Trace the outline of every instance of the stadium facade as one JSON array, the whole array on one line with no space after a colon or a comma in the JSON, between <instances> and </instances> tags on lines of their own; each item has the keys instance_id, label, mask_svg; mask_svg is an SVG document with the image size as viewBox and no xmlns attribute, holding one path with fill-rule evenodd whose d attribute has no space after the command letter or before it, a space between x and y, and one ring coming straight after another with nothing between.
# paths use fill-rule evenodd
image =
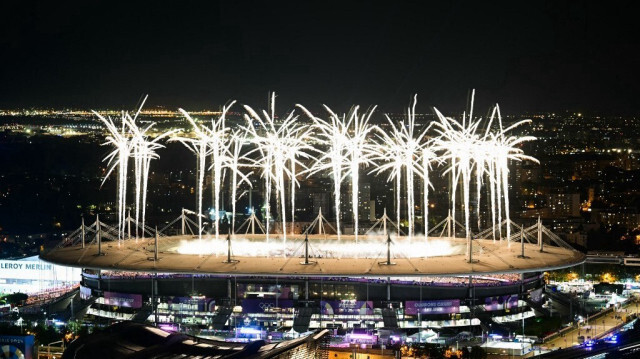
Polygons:
<instances>
[{"instance_id":1,"label":"stadium facade","mask_svg":"<svg viewBox=\"0 0 640 359\"><path fill-rule=\"evenodd\" d=\"M542 310L542 290L544 279L542 273L436 277L306 277L284 276L228 276L83 270L81 291L84 298L97 297L87 313L91 316L119 320L145 320L172 331L187 331L191 328L197 328L200 335L233 335L237 339L253 340L300 334L308 331L326 328L351 332L356 331L385 332L387 342L418 328L449 328L483 330L492 323L515 321L534 316L536 310ZM361 342L368 342L366 334L352 339Z\"/></svg>"},{"instance_id":2,"label":"stadium facade","mask_svg":"<svg viewBox=\"0 0 640 359\"><path fill-rule=\"evenodd\" d=\"M542 290L544 284L543 271L573 266L584 261L585 256L569 246L539 223L520 228L505 239L492 240L490 229L469 240L458 237L451 219L451 232L443 226L441 237L431 237L425 242L407 242L407 238L376 235L370 236L369 241L338 240L326 234L290 236L286 246L278 239L253 234L220 236L220 240L200 239L192 235L164 235L162 231L148 233L149 237L118 239L117 229L97 221L89 226L82 226L53 249L41 255L45 261L83 268L80 291L84 299L96 298L86 313L96 320L129 320L154 323L162 328L218 338L232 336L237 340L275 339L298 336L308 331L328 328L352 337L346 341L367 344L393 343L404 340L417 331L447 328L477 332L499 331L500 323L519 321L545 312ZM183 248L201 250L202 254L181 252Z\"/></svg>"}]
</instances>

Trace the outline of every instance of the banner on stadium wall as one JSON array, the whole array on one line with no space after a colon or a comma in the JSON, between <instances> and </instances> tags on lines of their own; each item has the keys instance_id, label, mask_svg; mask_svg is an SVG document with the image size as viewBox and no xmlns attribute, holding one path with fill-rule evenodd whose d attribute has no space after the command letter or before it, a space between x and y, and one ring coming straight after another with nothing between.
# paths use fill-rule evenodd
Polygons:
<instances>
[{"instance_id":1,"label":"banner on stadium wall","mask_svg":"<svg viewBox=\"0 0 640 359\"><path fill-rule=\"evenodd\" d=\"M514 308L518 306L518 300L519 298L517 294L513 294L515 295L510 295L489 297L485 298L485 310L491 311L494 310L498 310Z\"/></svg>"},{"instance_id":2,"label":"banner on stadium wall","mask_svg":"<svg viewBox=\"0 0 640 359\"><path fill-rule=\"evenodd\" d=\"M293 312L293 300L278 300L276 304L276 299L266 299L243 299L241 304L243 313L262 313L285 312Z\"/></svg>"},{"instance_id":3,"label":"banner on stadium wall","mask_svg":"<svg viewBox=\"0 0 640 359\"><path fill-rule=\"evenodd\" d=\"M460 313L460 299L453 299L451 300L443 300L421 301L405 301L405 314L411 315L424 314L441 314Z\"/></svg>"},{"instance_id":4,"label":"banner on stadium wall","mask_svg":"<svg viewBox=\"0 0 640 359\"><path fill-rule=\"evenodd\" d=\"M142 295L138 294L129 294L104 291L104 301L106 305L110 305L114 306L132 308L142 308Z\"/></svg>"},{"instance_id":5,"label":"banner on stadium wall","mask_svg":"<svg viewBox=\"0 0 640 359\"><path fill-rule=\"evenodd\" d=\"M320 301L323 316L324 315L373 315L373 301L343 300L340 301Z\"/></svg>"},{"instance_id":6,"label":"banner on stadium wall","mask_svg":"<svg viewBox=\"0 0 640 359\"><path fill-rule=\"evenodd\" d=\"M80 285L80 298L84 300L87 300L91 298L92 293L91 288Z\"/></svg>"}]
</instances>

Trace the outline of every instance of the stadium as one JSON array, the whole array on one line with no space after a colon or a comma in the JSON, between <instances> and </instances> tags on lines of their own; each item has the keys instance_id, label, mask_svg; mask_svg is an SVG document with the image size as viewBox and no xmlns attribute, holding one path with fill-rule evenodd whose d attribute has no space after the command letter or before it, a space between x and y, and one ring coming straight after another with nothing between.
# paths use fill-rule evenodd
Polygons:
<instances>
[{"instance_id":1,"label":"stadium","mask_svg":"<svg viewBox=\"0 0 640 359\"><path fill-rule=\"evenodd\" d=\"M341 240L312 226L307 229L315 234L289 235L286 247L278 234L272 235L268 242L265 234L240 234L221 236L217 243L212 234L201 240L193 233L163 235L182 231L181 221L190 221L184 213L171 227L147 233L147 238L117 240L117 228L98 221L78 229L55 248L40 256L44 261L82 268L81 295L86 299L96 299L86 313L96 320L134 320L154 323L167 330L187 332L216 339L224 338L243 341L262 339L294 338L309 331L330 328L343 335L342 340L368 345L389 344L406 340L447 342L447 330L502 333L500 323L511 323L546 312L542 298L543 271L573 266L584 261L584 255L568 246L538 222L511 235L510 240L491 240L491 230L484 234L490 238L481 239L477 234L471 241L472 261L468 260L467 240L452 236L445 226L433 229L444 236L415 238L410 245L407 238L392 232L362 235L357 246L353 236L342 236ZM194 249L217 248L206 255L189 253ZM341 245L363 249L341 250ZM139 225L131 218L127 219L132 226ZM419 256L421 248L426 255Z\"/></svg>"}]
</instances>

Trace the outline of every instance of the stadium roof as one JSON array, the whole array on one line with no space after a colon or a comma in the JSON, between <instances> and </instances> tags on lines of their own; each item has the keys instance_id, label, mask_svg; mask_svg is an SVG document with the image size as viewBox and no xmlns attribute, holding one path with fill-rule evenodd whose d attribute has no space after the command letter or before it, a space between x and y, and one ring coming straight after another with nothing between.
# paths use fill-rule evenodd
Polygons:
<instances>
[{"instance_id":1,"label":"stadium roof","mask_svg":"<svg viewBox=\"0 0 640 359\"><path fill-rule=\"evenodd\" d=\"M116 242L105 242L102 246L102 255L98 255L98 246L94 243L88 244L84 249L76 245L59 247L40 256L45 261L66 266L94 269L173 273L289 276L291 275L312 276L412 276L443 275L473 275L493 273L517 273L550 270L574 266L583 262L586 258L584 254L569 247L547 246L541 252L536 244L525 243L525 258L521 257L521 246L518 242L510 246L495 241L474 239L474 261L469 264L464 253L455 253L430 257L410 257L395 255L392 247L391 265L387 265L387 258L383 250L380 256L364 258L340 257L312 257L309 265L301 263L304 259L298 254L286 257L280 256L233 256L232 261L227 263L227 256L214 255L181 254L174 251L159 251L158 260L154 260L153 244L152 240L144 240L135 245L132 241L124 241L121 246ZM464 247L465 243L464 239L451 238L450 242Z\"/></svg>"}]
</instances>

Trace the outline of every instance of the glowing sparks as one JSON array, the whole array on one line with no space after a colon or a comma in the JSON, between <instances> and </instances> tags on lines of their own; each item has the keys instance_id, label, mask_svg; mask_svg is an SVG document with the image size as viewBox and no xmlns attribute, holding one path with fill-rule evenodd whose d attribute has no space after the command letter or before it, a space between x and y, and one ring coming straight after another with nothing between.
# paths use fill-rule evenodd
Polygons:
<instances>
[{"instance_id":1,"label":"glowing sparks","mask_svg":"<svg viewBox=\"0 0 640 359\"><path fill-rule=\"evenodd\" d=\"M203 215L202 206L202 202L204 182L204 175L206 167L206 159L210 152L209 143L210 141L209 132L207 128L196 123L186 111L180 109L180 111L191 125L195 136L194 138L178 137L170 139L180 142L196 155L197 167L197 183L196 188L198 227L198 235L199 239L202 239L202 221Z\"/></svg>"},{"instance_id":2,"label":"glowing sparks","mask_svg":"<svg viewBox=\"0 0 640 359\"><path fill-rule=\"evenodd\" d=\"M316 140L321 146L326 147L326 151L322 151L320 156L317 157L311 168L307 171L309 176L317 173L321 171L330 170L333 179L334 189L333 187L337 237L339 241L341 237L340 216L341 190L341 184L343 180L343 172L347 165L348 156L346 151L348 139L348 129L349 125L345 116L340 117L325 106L330 115L330 121L326 121L314 116L305 108L299 105L315 123L315 127L319 132L316 136Z\"/></svg>"},{"instance_id":3,"label":"glowing sparks","mask_svg":"<svg viewBox=\"0 0 640 359\"><path fill-rule=\"evenodd\" d=\"M242 154L242 149L246 141L246 132L239 130L235 130L231 136L231 144L230 155L228 165L231 171L231 191L232 189L231 197L232 209L231 232L235 234L235 223L237 195L237 188L243 183L245 183L251 187L252 185L249 177L253 172L245 173L241 172L241 168L250 166L247 156Z\"/></svg>"},{"instance_id":4,"label":"glowing sparks","mask_svg":"<svg viewBox=\"0 0 640 359\"><path fill-rule=\"evenodd\" d=\"M103 184L113 171L117 170L118 181L117 184L117 199L118 225L118 239L121 240L123 236L126 206L127 172L129 159L131 151L131 143L127 129L127 117L123 111L121 117L121 127L119 128L111 117L104 117L94 111L94 114L106 125L109 134L106 138L106 142L102 145L110 145L116 148L112 152L105 157L104 161L107 161L109 168L103 180Z\"/></svg>"},{"instance_id":5,"label":"glowing sparks","mask_svg":"<svg viewBox=\"0 0 640 359\"><path fill-rule=\"evenodd\" d=\"M492 213L492 220L495 226L495 212L498 211L498 223L500 223L503 206L503 198L507 222L506 230L507 238L510 238L509 204L508 189L508 160L529 160L537 162L534 158L524 155L522 150L516 147L522 143L536 138L529 136L519 137L507 136L508 131L530 121L520 121L505 129L502 126L502 121L498 105L494 109L483 134L478 131L483 119L473 119L473 100L474 96L472 92L471 103L471 109L469 115L463 115L461 123L452 118L446 117L436 110L439 121L434 124L435 131L438 135L434 141L436 151L440 152L442 158L451 164L445 172L451 174L451 213L455 219L456 195L458 183L462 185L465 237L471 240L470 222L470 187L472 180L471 176L475 168L476 191L478 198L478 207L480 203L480 189L485 173L489 178L490 206ZM497 131L491 132L493 122L496 115L499 122L499 127Z\"/></svg>"},{"instance_id":6,"label":"glowing sparks","mask_svg":"<svg viewBox=\"0 0 640 359\"><path fill-rule=\"evenodd\" d=\"M401 191L402 177L403 168L406 179L406 188L408 227L408 237L410 242L414 234L415 204L415 175L420 176L428 188L429 183L428 170L435 156L427 144L423 142L428 130L427 126L416 136L415 108L417 103L417 94L407 112L407 122L394 123L387 115L386 118L391 129L390 133L383 131L378 131L378 137L381 142L375 146L377 164L372 173L389 172L388 180L396 180L396 209L397 223L400 224ZM425 206L428 202L428 189L425 189Z\"/></svg>"},{"instance_id":7,"label":"glowing sparks","mask_svg":"<svg viewBox=\"0 0 640 359\"><path fill-rule=\"evenodd\" d=\"M197 190L199 239L202 237L202 224L203 212L202 208L204 179L204 173L206 169L206 160L210 155L211 159L213 198L213 220L215 237L219 237L220 218L219 214L221 206L220 201L224 174L227 169L231 172L233 186L232 195L233 220L235 221L236 186L243 182L251 185L247 176L239 169L246 166L242 161L246 158L240 153L246 136L237 130L233 132L226 126L226 115L235 102L233 101L223 107L221 115L216 119L211 121L211 127L198 125L185 110L179 109L192 126L195 138L180 137L172 139L181 142L197 156L198 180ZM240 177L240 182L238 183L238 177Z\"/></svg>"},{"instance_id":8,"label":"glowing sparks","mask_svg":"<svg viewBox=\"0 0 640 359\"><path fill-rule=\"evenodd\" d=\"M153 127L153 123L141 129L136 122L137 118L147 98L145 96L138 110L133 117L127 112L121 112L121 127L117 126L113 119L109 117L104 117L94 111L95 115L106 125L109 134L104 145L110 145L116 148L103 159L108 162L109 168L104 178L103 184L113 171L117 169L118 179L117 209L118 213L118 240L123 239L126 220L125 216L127 192L127 180L128 166L130 157L134 158L135 197L135 218L136 224L141 222L141 233L144 237L146 206L147 186L151 160L159 158L156 151L164 146L158 142L174 132L168 131L151 140L148 132ZM138 226L136 226L136 240L138 237Z\"/></svg>"},{"instance_id":9,"label":"glowing sparks","mask_svg":"<svg viewBox=\"0 0 640 359\"><path fill-rule=\"evenodd\" d=\"M356 246L359 240L359 182L361 168L371 167L370 174L379 175L386 172L388 181L395 181L396 221L401 222L402 197L406 198L407 220L407 236L398 245L408 257L422 249L439 252L428 239L429 199L430 176L437 165L447 163L442 175L450 177L451 222L455 221L457 209L462 208L467 252L471 260L471 194L475 183L477 225L480 229L480 202L483 187L489 192L486 200L494 229L498 228L498 237L503 238L500 225L503 213L507 220L506 238L510 238L508 181L509 161L537 160L525 155L520 147L523 142L534 140L531 136L518 137L508 134L515 128L530 121L521 121L504 128L499 107L495 106L487 121L473 117L474 93L471 97L470 111L458 120L444 115L435 108L437 120L429 124L418 122L416 118L417 95L413 98L404 121L396 122L386 115L387 123L384 130L370 122L375 106L363 112L355 105L348 114L339 115L325 105L327 119L318 118L301 105L296 105L312 120L312 124L301 124L293 110L283 118L277 118L275 111L275 94L270 94L268 110L257 111L245 105L245 125L232 130L226 124L226 117L234 101L224 107L220 116L205 125L198 123L185 110L180 111L193 128L191 134L170 139L182 143L197 156L197 178L198 244L190 243L187 252L195 250L199 253L222 253L227 246L219 236L221 197L225 175L230 174L229 184L231 195L231 230L235 233L235 218L238 189L242 184L251 185L249 168L255 168L265 183L264 207L267 243L260 249L252 248L251 241L237 243L235 251L254 251L287 256L292 254L294 243L287 243L288 232L293 234L296 211L296 192L299 174L310 176L327 170L332 176L337 235L334 243L337 252L326 254L353 253L355 258L364 252ZM139 111L132 116L123 111L119 123L95 113L109 131L105 144L115 148L105 159L108 163L107 179L115 170L118 174L117 210L118 214L118 238L122 240L126 219L127 179L129 160L133 158L135 193L135 222L141 221L144 236L147 185L151 160L158 158L157 150L164 146L159 142L174 133L170 131L153 138L149 133L152 126L140 127L136 122ZM214 236L212 240L203 241L203 192L206 170L211 170ZM354 232L349 241L342 241L341 225L341 191L343 181L349 181ZM412 249L412 240L416 233L416 183L419 179L423 184L422 208L424 239ZM275 189L278 219L281 223L282 243L269 243L272 210L271 195ZM373 240L366 237L362 246ZM253 150L243 150L248 143Z\"/></svg>"},{"instance_id":10,"label":"glowing sparks","mask_svg":"<svg viewBox=\"0 0 640 359\"><path fill-rule=\"evenodd\" d=\"M341 214L340 206L341 200L341 182L346 178L351 178L352 210L354 229L354 237L357 244L359 233L358 216L359 173L360 167L372 164L375 153L373 149L373 144L369 142L369 137L377 127L369 125L369 120L375 110L375 106L363 113L359 113L359 106L354 106L348 115L339 116L328 107L324 106L329 114L329 122L314 116L302 106L298 104L315 123L315 127L320 132L316 137L316 141L326 148L316 160L312 166L307 172L308 176L322 171L329 170L334 181L334 200L336 220L336 227L338 240L341 236L340 220Z\"/></svg>"},{"instance_id":11,"label":"glowing sparks","mask_svg":"<svg viewBox=\"0 0 640 359\"><path fill-rule=\"evenodd\" d=\"M361 166L368 166L373 163L373 158L375 154L373 146L368 139L369 135L378 127L369 125L369 121L376 107L374 106L363 113L359 113L359 106L355 106L348 115L348 124L347 122L348 136L345 146L348 169L345 175L350 176L351 180L352 210L354 226L354 235L356 243L358 242L359 230L359 218L358 213L359 197L359 171Z\"/></svg>"},{"instance_id":12,"label":"glowing sparks","mask_svg":"<svg viewBox=\"0 0 640 359\"><path fill-rule=\"evenodd\" d=\"M249 134L249 140L255 145L260 156L255 162L256 166L260 168L261 176L265 182L266 194L265 199L267 242L269 238L269 230L271 211L270 204L272 185L276 191L276 202L279 206L278 213L281 220L282 227L283 243L286 243L287 234L286 225L286 194L285 181L287 177L291 182L292 217L295 212L295 187L297 183L295 167L299 166L304 167L301 159L311 157L307 151L311 148L307 141L310 134L310 126L297 124L297 117L292 110L283 120L277 122L275 114L275 93L271 93L269 104L269 111L263 110L261 116L250 107L245 105L247 126L242 128Z\"/></svg>"},{"instance_id":13,"label":"glowing sparks","mask_svg":"<svg viewBox=\"0 0 640 359\"><path fill-rule=\"evenodd\" d=\"M176 131L170 131L160 134L151 140L148 131L153 127L153 123L144 128L136 126L134 117L129 125L132 136L132 140L136 186L136 223L141 223L141 234L144 238L144 232L146 227L145 222L147 191L150 166L151 160L160 158L156 151L165 146L158 142L171 135ZM136 227L136 238L138 237L137 226Z\"/></svg>"}]
</instances>

